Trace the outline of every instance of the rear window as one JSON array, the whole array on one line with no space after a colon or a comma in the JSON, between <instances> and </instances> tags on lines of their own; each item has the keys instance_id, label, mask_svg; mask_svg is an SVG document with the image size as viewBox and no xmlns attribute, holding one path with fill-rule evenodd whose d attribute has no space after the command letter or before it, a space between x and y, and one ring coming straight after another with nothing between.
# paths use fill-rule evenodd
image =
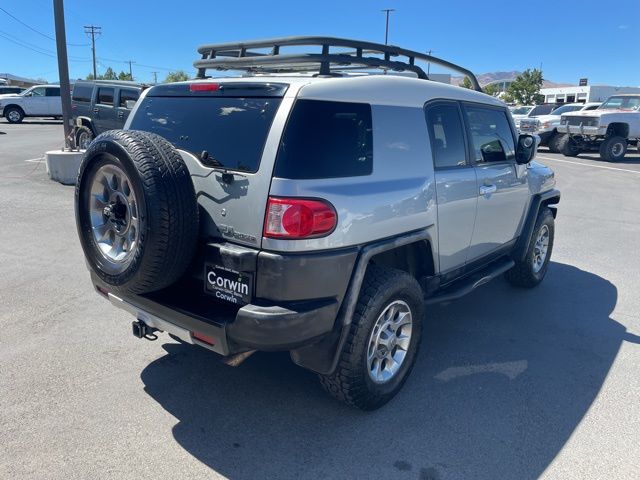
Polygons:
<instances>
[{"instance_id":1,"label":"rear window","mask_svg":"<svg viewBox=\"0 0 640 480\"><path fill-rule=\"evenodd\" d=\"M127 108L126 101L137 101L140 95L138 91L136 90L124 89L120 89L120 95L119 106L122 108Z\"/></svg>"},{"instance_id":2,"label":"rear window","mask_svg":"<svg viewBox=\"0 0 640 480\"><path fill-rule=\"evenodd\" d=\"M373 145L371 108L369 104L310 100L298 100L294 106L281 141L275 168L275 176L283 178L298 179L310 179L361 176L371 174L373 167Z\"/></svg>"},{"instance_id":3,"label":"rear window","mask_svg":"<svg viewBox=\"0 0 640 480\"><path fill-rule=\"evenodd\" d=\"M93 89L93 87L88 85L76 85L73 90L72 99L78 102L84 102L88 103L91 101L91 97Z\"/></svg>"},{"instance_id":4,"label":"rear window","mask_svg":"<svg viewBox=\"0 0 640 480\"><path fill-rule=\"evenodd\" d=\"M60 95L60 88L58 87L50 87L46 88L46 96L49 97L59 97Z\"/></svg>"},{"instance_id":5,"label":"rear window","mask_svg":"<svg viewBox=\"0 0 640 480\"><path fill-rule=\"evenodd\" d=\"M277 98L190 97L153 97L147 96L139 108L130 125L131 129L148 131L161 135L176 147L190 152L198 156L204 151L222 167L240 171L253 172L258 170L262 153L270 127L281 100Z\"/></svg>"}]
</instances>

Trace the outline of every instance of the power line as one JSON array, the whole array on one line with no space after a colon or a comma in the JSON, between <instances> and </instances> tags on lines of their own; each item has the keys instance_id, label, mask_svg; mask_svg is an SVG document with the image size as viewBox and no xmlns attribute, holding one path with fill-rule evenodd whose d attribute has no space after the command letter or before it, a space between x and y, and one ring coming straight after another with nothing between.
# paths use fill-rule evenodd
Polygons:
<instances>
[{"instance_id":1,"label":"power line","mask_svg":"<svg viewBox=\"0 0 640 480\"><path fill-rule=\"evenodd\" d=\"M0 6L0 11L4 12L7 15L16 21L32 31L52 41L56 41L56 39L48 35L41 32L27 24ZM77 47L87 46L89 44L75 44L67 43L68 46L72 46Z\"/></svg>"},{"instance_id":2,"label":"power line","mask_svg":"<svg viewBox=\"0 0 640 480\"><path fill-rule=\"evenodd\" d=\"M3 38L8 41L22 47L37 53L53 58L57 58L56 53L52 51L24 41L20 40L13 36L5 32L0 31L0 38ZM88 62L89 60L84 59L77 57L69 57L70 61L77 62Z\"/></svg>"},{"instance_id":3,"label":"power line","mask_svg":"<svg viewBox=\"0 0 640 480\"><path fill-rule=\"evenodd\" d=\"M87 35L91 35L92 52L93 60L93 73L94 79L97 79L96 58L95 40L95 36L101 34L101 27L92 25L88 26L84 26L84 30Z\"/></svg>"}]
</instances>

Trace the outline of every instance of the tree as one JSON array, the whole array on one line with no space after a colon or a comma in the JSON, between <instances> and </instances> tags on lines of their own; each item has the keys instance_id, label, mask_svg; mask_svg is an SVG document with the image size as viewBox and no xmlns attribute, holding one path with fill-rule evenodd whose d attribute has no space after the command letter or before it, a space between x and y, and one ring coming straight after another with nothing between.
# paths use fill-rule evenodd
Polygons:
<instances>
[{"instance_id":1,"label":"tree","mask_svg":"<svg viewBox=\"0 0 640 480\"><path fill-rule=\"evenodd\" d=\"M493 96L497 96L500 92L498 86L495 84L489 84L482 87L484 93Z\"/></svg>"},{"instance_id":2,"label":"tree","mask_svg":"<svg viewBox=\"0 0 640 480\"><path fill-rule=\"evenodd\" d=\"M105 72L102 76L102 79L107 80L117 80L118 77L117 76L111 67L108 67Z\"/></svg>"},{"instance_id":3,"label":"tree","mask_svg":"<svg viewBox=\"0 0 640 480\"><path fill-rule=\"evenodd\" d=\"M473 89L473 86L469 78L465 76L463 80L460 85L461 87L469 89Z\"/></svg>"},{"instance_id":4,"label":"tree","mask_svg":"<svg viewBox=\"0 0 640 480\"><path fill-rule=\"evenodd\" d=\"M120 71L120 73L118 75L118 80L127 80L131 81L133 80L132 76L128 73L123 72L125 71Z\"/></svg>"},{"instance_id":5,"label":"tree","mask_svg":"<svg viewBox=\"0 0 640 480\"><path fill-rule=\"evenodd\" d=\"M174 72L170 72L167 76L164 81L164 83L171 83L176 82L185 81L189 79L189 77L186 72L182 71L183 70L179 70Z\"/></svg>"},{"instance_id":6,"label":"tree","mask_svg":"<svg viewBox=\"0 0 640 480\"><path fill-rule=\"evenodd\" d=\"M541 70L535 69L527 69L521 74L517 76L515 80L511 83L506 92L504 98L505 102L526 105L538 104L544 102L544 97L539 93L543 83L543 79Z\"/></svg>"}]
</instances>

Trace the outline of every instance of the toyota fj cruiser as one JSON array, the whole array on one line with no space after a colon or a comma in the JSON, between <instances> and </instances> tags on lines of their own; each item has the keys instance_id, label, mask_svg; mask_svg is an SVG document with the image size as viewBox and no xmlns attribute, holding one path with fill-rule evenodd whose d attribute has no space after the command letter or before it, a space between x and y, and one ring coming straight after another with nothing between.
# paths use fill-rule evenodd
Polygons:
<instances>
[{"instance_id":1,"label":"toyota fj cruiser","mask_svg":"<svg viewBox=\"0 0 640 480\"><path fill-rule=\"evenodd\" d=\"M152 340L160 330L183 342L208 348L235 365L255 351L289 351L294 363L318 373L325 388L337 398L363 409L375 409L390 400L400 389L417 359L426 305L455 299L500 275L518 287L533 287L545 278L553 245L555 206L560 200L552 170L533 161L536 144L532 135L518 135L505 103L482 93L475 76L467 70L435 57L392 46L326 37L294 37L261 41L201 46L197 80L155 86L143 92L124 129L102 133L87 148L76 187L76 215L79 235L95 289L114 305L134 314L133 333ZM440 64L469 76L477 91L431 82L416 60ZM209 69L245 71L243 77L206 77ZM378 70L413 72L416 78L371 72ZM320 50L301 54L302 47Z\"/></svg>"},{"instance_id":2,"label":"toyota fj cruiser","mask_svg":"<svg viewBox=\"0 0 640 480\"><path fill-rule=\"evenodd\" d=\"M635 144L640 150L640 95L625 94L611 96L596 110L588 112L567 113L562 115L560 124L557 128L558 132L565 134L558 144L562 152L566 156L574 157L583 152L598 151L601 158L607 161L619 161L624 158L629 144Z\"/></svg>"}]
</instances>

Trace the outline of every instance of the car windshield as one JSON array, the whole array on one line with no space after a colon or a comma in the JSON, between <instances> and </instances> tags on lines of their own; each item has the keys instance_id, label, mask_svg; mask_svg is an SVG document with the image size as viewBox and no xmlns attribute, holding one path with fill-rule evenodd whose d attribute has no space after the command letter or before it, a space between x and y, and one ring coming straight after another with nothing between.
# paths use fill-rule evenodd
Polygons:
<instances>
[{"instance_id":1,"label":"car windshield","mask_svg":"<svg viewBox=\"0 0 640 480\"><path fill-rule=\"evenodd\" d=\"M35 87L32 87L20 93L21 96L24 96L31 92Z\"/></svg>"},{"instance_id":2,"label":"car windshield","mask_svg":"<svg viewBox=\"0 0 640 480\"><path fill-rule=\"evenodd\" d=\"M522 106L518 107L514 107L512 110L512 114L517 115L526 115L534 108L531 106Z\"/></svg>"},{"instance_id":3,"label":"car windshield","mask_svg":"<svg viewBox=\"0 0 640 480\"><path fill-rule=\"evenodd\" d=\"M640 110L640 96L612 96L604 103L598 109L612 109L635 110Z\"/></svg>"},{"instance_id":4,"label":"car windshield","mask_svg":"<svg viewBox=\"0 0 640 480\"><path fill-rule=\"evenodd\" d=\"M561 114L573 111L580 110L582 107L582 105L564 105L552 111L551 115L561 115Z\"/></svg>"}]
</instances>

